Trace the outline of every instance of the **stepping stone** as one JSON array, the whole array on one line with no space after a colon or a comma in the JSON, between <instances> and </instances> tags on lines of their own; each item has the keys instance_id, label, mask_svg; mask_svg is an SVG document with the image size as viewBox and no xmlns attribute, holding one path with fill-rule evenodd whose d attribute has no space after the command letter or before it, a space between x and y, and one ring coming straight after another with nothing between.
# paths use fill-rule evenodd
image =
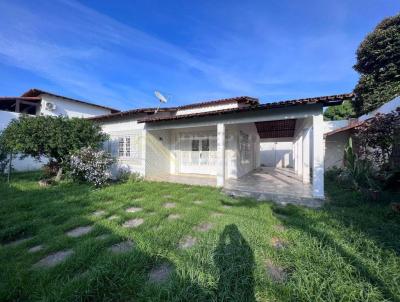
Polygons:
<instances>
[{"instance_id":1,"label":"stepping stone","mask_svg":"<svg viewBox=\"0 0 400 302\"><path fill-rule=\"evenodd\" d=\"M271 244L274 248L279 250L282 249L286 248L287 246L287 242L285 242L285 241L281 239L276 237L272 237L271 240Z\"/></svg>"},{"instance_id":2,"label":"stepping stone","mask_svg":"<svg viewBox=\"0 0 400 302\"><path fill-rule=\"evenodd\" d=\"M108 248L108 250L116 254L124 253L128 252L134 248L134 242L133 242L129 240L127 241L125 241L115 244Z\"/></svg>"},{"instance_id":3,"label":"stepping stone","mask_svg":"<svg viewBox=\"0 0 400 302\"><path fill-rule=\"evenodd\" d=\"M28 237L19 239L16 240L5 244L4 246L9 247L14 247L24 243L32 239L34 237Z\"/></svg>"},{"instance_id":4,"label":"stepping stone","mask_svg":"<svg viewBox=\"0 0 400 302\"><path fill-rule=\"evenodd\" d=\"M126 212L133 213L137 212L142 211L142 208L138 207L131 207L127 209L126 208Z\"/></svg>"},{"instance_id":5,"label":"stepping stone","mask_svg":"<svg viewBox=\"0 0 400 302\"><path fill-rule=\"evenodd\" d=\"M193 237L189 235L182 238L182 239L179 244L179 248L182 249L186 249L190 248L196 244L197 242L197 238Z\"/></svg>"},{"instance_id":6,"label":"stepping stone","mask_svg":"<svg viewBox=\"0 0 400 302\"><path fill-rule=\"evenodd\" d=\"M211 215L211 217L216 218L214 217L219 217L223 216L223 213L217 212L212 212Z\"/></svg>"},{"instance_id":7,"label":"stepping stone","mask_svg":"<svg viewBox=\"0 0 400 302\"><path fill-rule=\"evenodd\" d=\"M267 260L265 264L266 273L274 282L281 283L285 282L287 278L287 274L284 268L281 267L274 264L271 260Z\"/></svg>"},{"instance_id":8,"label":"stepping stone","mask_svg":"<svg viewBox=\"0 0 400 302\"><path fill-rule=\"evenodd\" d=\"M286 227L280 224L279 225L275 225L274 228L276 231L281 232L285 231L286 229Z\"/></svg>"},{"instance_id":9,"label":"stepping stone","mask_svg":"<svg viewBox=\"0 0 400 302\"><path fill-rule=\"evenodd\" d=\"M172 267L168 264L165 263L155 267L150 271L149 276L149 281L155 283L162 283L168 280L168 279L172 272Z\"/></svg>"},{"instance_id":10,"label":"stepping stone","mask_svg":"<svg viewBox=\"0 0 400 302\"><path fill-rule=\"evenodd\" d=\"M171 195L164 195L163 198L169 199L174 197Z\"/></svg>"},{"instance_id":11,"label":"stepping stone","mask_svg":"<svg viewBox=\"0 0 400 302\"><path fill-rule=\"evenodd\" d=\"M168 217L169 220L175 220L181 218L181 215L177 214L170 214Z\"/></svg>"},{"instance_id":12,"label":"stepping stone","mask_svg":"<svg viewBox=\"0 0 400 302\"><path fill-rule=\"evenodd\" d=\"M199 200L197 200L193 202L194 204L199 205L203 204L203 201Z\"/></svg>"},{"instance_id":13,"label":"stepping stone","mask_svg":"<svg viewBox=\"0 0 400 302\"><path fill-rule=\"evenodd\" d=\"M68 250L61 251L51 254L41 260L32 266L35 268L48 268L53 267L63 262L74 253L72 249L68 249Z\"/></svg>"},{"instance_id":14,"label":"stepping stone","mask_svg":"<svg viewBox=\"0 0 400 302\"><path fill-rule=\"evenodd\" d=\"M203 223L202 223L194 227L194 230L197 231L201 232L205 232L213 228L215 226L211 223L207 222Z\"/></svg>"},{"instance_id":15,"label":"stepping stone","mask_svg":"<svg viewBox=\"0 0 400 302\"><path fill-rule=\"evenodd\" d=\"M122 227L127 228L134 228L140 226L144 221L144 219L140 218L134 218L136 219L132 219L125 222L122 226Z\"/></svg>"},{"instance_id":16,"label":"stepping stone","mask_svg":"<svg viewBox=\"0 0 400 302\"><path fill-rule=\"evenodd\" d=\"M223 205L222 207L225 209L230 209L233 207L229 205Z\"/></svg>"},{"instance_id":17,"label":"stepping stone","mask_svg":"<svg viewBox=\"0 0 400 302\"><path fill-rule=\"evenodd\" d=\"M176 207L176 203L172 202L168 202L163 204L164 208L175 208Z\"/></svg>"},{"instance_id":18,"label":"stepping stone","mask_svg":"<svg viewBox=\"0 0 400 302\"><path fill-rule=\"evenodd\" d=\"M93 216L98 217L105 215L107 213L103 210L99 210L94 212L93 211Z\"/></svg>"},{"instance_id":19,"label":"stepping stone","mask_svg":"<svg viewBox=\"0 0 400 302\"><path fill-rule=\"evenodd\" d=\"M68 237L73 237L73 238L82 236L89 233L93 228L93 226L85 226L83 227L78 227L69 231L66 233Z\"/></svg>"},{"instance_id":20,"label":"stepping stone","mask_svg":"<svg viewBox=\"0 0 400 302\"><path fill-rule=\"evenodd\" d=\"M111 221L112 220L118 219L120 217L117 215L113 215L107 218L107 219Z\"/></svg>"},{"instance_id":21,"label":"stepping stone","mask_svg":"<svg viewBox=\"0 0 400 302\"><path fill-rule=\"evenodd\" d=\"M104 234L100 235L96 237L95 238L95 239L100 240L105 240L109 238L111 236L108 234Z\"/></svg>"},{"instance_id":22,"label":"stepping stone","mask_svg":"<svg viewBox=\"0 0 400 302\"><path fill-rule=\"evenodd\" d=\"M35 253L42 250L43 248L43 246L42 245L39 245L32 247L28 249L28 252L31 253Z\"/></svg>"}]
</instances>

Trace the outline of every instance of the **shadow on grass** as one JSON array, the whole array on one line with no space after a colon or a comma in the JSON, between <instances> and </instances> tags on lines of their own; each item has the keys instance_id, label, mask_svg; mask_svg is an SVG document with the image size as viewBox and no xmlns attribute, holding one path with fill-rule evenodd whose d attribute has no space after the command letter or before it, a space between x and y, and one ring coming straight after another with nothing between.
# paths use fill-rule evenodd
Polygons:
<instances>
[{"instance_id":1,"label":"shadow on grass","mask_svg":"<svg viewBox=\"0 0 400 302\"><path fill-rule=\"evenodd\" d=\"M253 274L254 266L254 257L253 252L248 244L241 234L236 225L232 224L227 226L226 226L219 239L219 243L214 252L214 261L219 271L219 278L216 295L218 299L216 301L255 301L254 290L254 278Z\"/></svg>"},{"instance_id":2,"label":"shadow on grass","mask_svg":"<svg viewBox=\"0 0 400 302\"><path fill-rule=\"evenodd\" d=\"M330 246L334 250L338 252L343 259L353 266L359 275L381 291L382 295L389 301L400 301L400 297L393 293L384 280L382 280L379 276L363 263L362 256L347 250L328 233L318 228L318 224L330 224L329 219L323 217L319 219L314 219L311 215L307 215L306 210L298 207L292 206L283 207L275 206L273 209L275 215L282 223L288 227L296 229L306 234L309 234L326 246ZM343 209L331 205L323 209L335 220L338 213L343 213ZM360 215L356 210L352 210L349 214L350 209L346 208L346 211L348 216L352 215L359 216L358 219L364 219L368 221L368 216L365 212ZM346 227L358 228L357 227L354 220L349 226L347 221L335 221ZM375 212L371 211L369 215L375 215ZM378 224L372 227L375 227L379 228ZM367 230L366 235L370 234Z\"/></svg>"}]
</instances>

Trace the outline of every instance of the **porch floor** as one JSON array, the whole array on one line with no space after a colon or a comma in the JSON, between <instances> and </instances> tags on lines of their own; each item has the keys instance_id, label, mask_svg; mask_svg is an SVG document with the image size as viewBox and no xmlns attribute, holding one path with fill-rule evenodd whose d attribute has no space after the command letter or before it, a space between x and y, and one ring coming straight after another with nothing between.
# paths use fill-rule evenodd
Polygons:
<instances>
[{"instance_id":1,"label":"porch floor","mask_svg":"<svg viewBox=\"0 0 400 302\"><path fill-rule=\"evenodd\" d=\"M260 200L271 200L279 204L298 204L313 207L317 207L321 205L322 201L314 198L312 194L312 185L303 183L300 177L296 175L293 169L285 168L276 168L260 167L238 179L229 179L225 180L225 185L223 191L228 194L236 196L251 197ZM173 175L161 175L148 178L149 180L160 181L193 185L216 186L216 177L212 176L195 174L177 174Z\"/></svg>"},{"instance_id":2,"label":"porch floor","mask_svg":"<svg viewBox=\"0 0 400 302\"><path fill-rule=\"evenodd\" d=\"M238 179L230 179L225 182L224 190L226 193L238 196L251 197L261 200L272 200L280 204L299 204L313 207L317 207L321 205L323 201L313 198L312 184L304 184L299 176L295 174L294 169L284 168L276 168L260 167Z\"/></svg>"}]
</instances>

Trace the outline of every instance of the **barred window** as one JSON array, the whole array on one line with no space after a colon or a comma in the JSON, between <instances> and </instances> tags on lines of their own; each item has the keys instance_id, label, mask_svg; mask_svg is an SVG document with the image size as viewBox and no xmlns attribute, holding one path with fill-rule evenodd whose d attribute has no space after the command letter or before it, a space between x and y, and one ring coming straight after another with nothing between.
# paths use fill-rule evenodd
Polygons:
<instances>
[{"instance_id":1,"label":"barred window","mask_svg":"<svg viewBox=\"0 0 400 302\"><path fill-rule=\"evenodd\" d=\"M121 137L119 139L118 151L118 155L119 157L123 157L124 155L124 148L125 144L124 139L125 138Z\"/></svg>"},{"instance_id":2,"label":"barred window","mask_svg":"<svg viewBox=\"0 0 400 302\"><path fill-rule=\"evenodd\" d=\"M126 157L130 157L131 155L131 140L129 136L125 138L125 155Z\"/></svg>"}]
</instances>

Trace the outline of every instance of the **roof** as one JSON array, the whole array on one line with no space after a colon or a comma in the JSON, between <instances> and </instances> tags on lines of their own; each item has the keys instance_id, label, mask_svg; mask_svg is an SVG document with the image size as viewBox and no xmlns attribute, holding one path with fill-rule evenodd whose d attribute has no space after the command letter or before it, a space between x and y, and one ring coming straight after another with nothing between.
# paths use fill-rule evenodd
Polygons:
<instances>
[{"instance_id":1,"label":"roof","mask_svg":"<svg viewBox=\"0 0 400 302\"><path fill-rule=\"evenodd\" d=\"M365 122L363 121L356 120L351 122L350 123L350 124L346 126L333 130L324 134L325 138L327 136L334 135L334 134L349 130L351 130L363 124Z\"/></svg>"},{"instance_id":2,"label":"roof","mask_svg":"<svg viewBox=\"0 0 400 302\"><path fill-rule=\"evenodd\" d=\"M102 115L95 116L87 118L87 119L94 120L102 120L115 118L122 117L127 117L140 113L155 113L157 109L158 109L158 112L175 112L176 108L136 108L138 109L134 109L126 111L122 111L114 113Z\"/></svg>"},{"instance_id":3,"label":"roof","mask_svg":"<svg viewBox=\"0 0 400 302\"><path fill-rule=\"evenodd\" d=\"M150 123L162 121L178 120L182 119L186 119L209 116L224 115L222 114L236 113L265 110L269 109L280 108L303 105L316 104L321 104L324 106L330 106L337 105L341 104L344 100L352 99L355 95L352 93L345 94L341 94L326 96L313 97L309 98L297 99L288 100L262 104L247 107L237 108L231 108L227 109L196 113L179 115L167 117L155 117L144 119L137 120L140 123Z\"/></svg>"},{"instance_id":4,"label":"roof","mask_svg":"<svg viewBox=\"0 0 400 302\"><path fill-rule=\"evenodd\" d=\"M5 100L19 100L26 101L37 102L41 101L41 98L37 97L23 97L15 96L17 97L11 96L0 96L0 101Z\"/></svg>"},{"instance_id":5,"label":"roof","mask_svg":"<svg viewBox=\"0 0 400 302\"><path fill-rule=\"evenodd\" d=\"M45 94L57 97L76 102L92 106L94 106L106 109L111 111L112 113L119 112L119 110L109 107L101 105L95 104L89 102L76 99L59 95L54 93L34 88L33 88L22 94L21 97L38 97L42 94Z\"/></svg>"},{"instance_id":6,"label":"roof","mask_svg":"<svg viewBox=\"0 0 400 302\"><path fill-rule=\"evenodd\" d=\"M236 102L242 104L254 105L258 105L259 103L258 99L256 98L251 97L247 96L238 96L240 97L235 97L222 99L207 101L198 102L186 105L175 107L178 109L189 109L208 106L217 105L227 104L229 103Z\"/></svg>"}]
</instances>

